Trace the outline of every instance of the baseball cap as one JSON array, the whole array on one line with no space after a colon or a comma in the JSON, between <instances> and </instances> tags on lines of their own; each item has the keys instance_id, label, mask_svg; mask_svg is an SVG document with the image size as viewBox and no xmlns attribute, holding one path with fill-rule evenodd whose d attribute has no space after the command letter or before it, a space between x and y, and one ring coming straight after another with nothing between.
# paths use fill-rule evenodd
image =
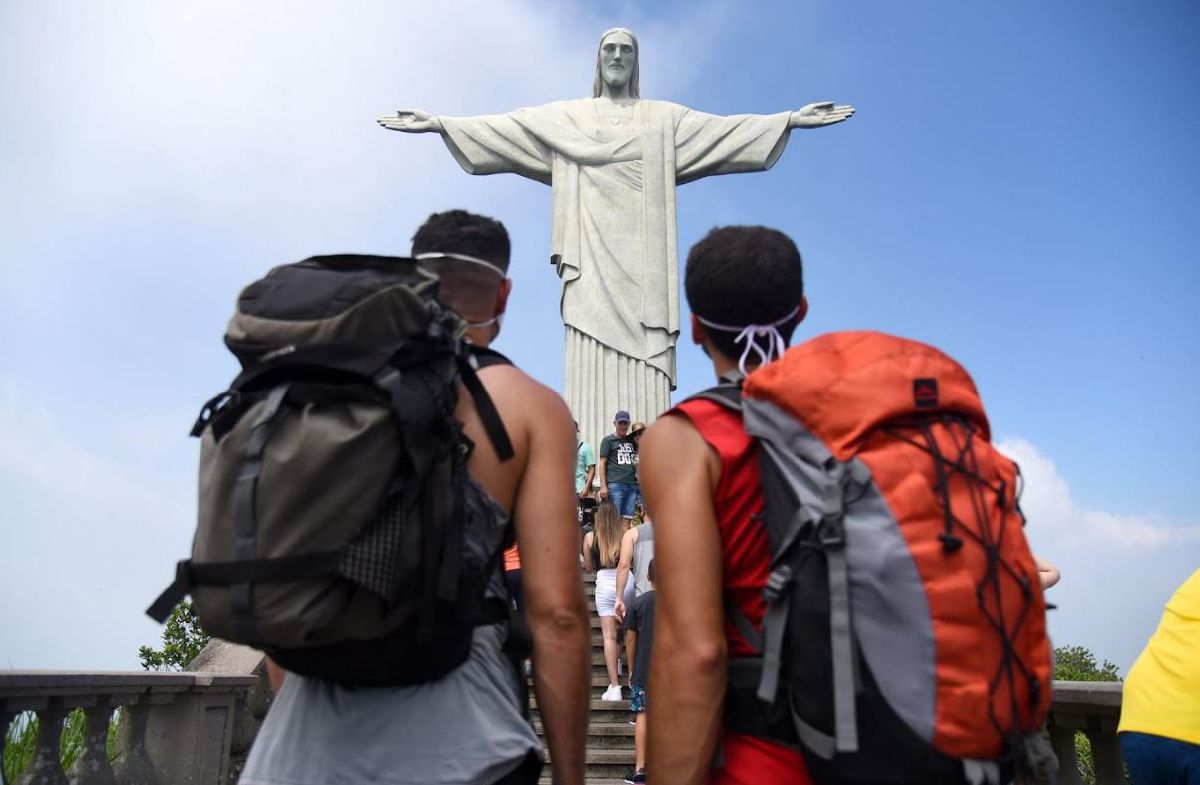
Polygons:
<instances>
[{"instance_id":1,"label":"baseball cap","mask_svg":"<svg viewBox=\"0 0 1200 785\"><path fill-rule=\"evenodd\" d=\"M618 410L614 417L614 422L629 422L631 418L629 412L625 410Z\"/></svg>"}]
</instances>

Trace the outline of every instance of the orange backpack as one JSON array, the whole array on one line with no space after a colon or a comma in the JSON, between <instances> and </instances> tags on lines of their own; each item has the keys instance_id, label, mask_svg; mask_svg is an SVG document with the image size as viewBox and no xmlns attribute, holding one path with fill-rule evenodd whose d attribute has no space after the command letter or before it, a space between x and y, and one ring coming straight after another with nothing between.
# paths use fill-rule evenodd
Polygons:
<instances>
[{"instance_id":1,"label":"orange backpack","mask_svg":"<svg viewBox=\"0 0 1200 785\"><path fill-rule=\"evenodd\" d=\"M731 661L726 725L803 747L816 782L983 782L1043 765L1049 748L1037 733L1049 706L1052 670L1043 596L1018 505L1019 468L991 446L988 421L972 379L955 361L930 346L870 331L828 334L789 350L782 359L755 370L742 384L717 387L700 395L742 412L746 432L758 440L771 564L764 626L757 630L731 602L726 612L762 656Z\"/></svg>"}]
</instances>

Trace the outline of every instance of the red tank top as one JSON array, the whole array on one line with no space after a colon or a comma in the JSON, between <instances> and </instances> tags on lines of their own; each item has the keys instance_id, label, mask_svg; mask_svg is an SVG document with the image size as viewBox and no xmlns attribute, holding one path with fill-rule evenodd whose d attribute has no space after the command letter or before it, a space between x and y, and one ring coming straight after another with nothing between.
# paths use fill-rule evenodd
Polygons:
<instances>
[{"instance_id":1,"label":"red tank top","mask_svg":"<svg viewBox=\"0 0 1200 785\"><path fill-rule=\"evenodd\" d=\"M721 472L713 498L722 548L723 591L755 626L761 627L767 607L762 595L769 573L769 549L766 530L759 519L764 506L758 466L758 445L745 433L740 415L712 401L697 399L683 402L670 412L686 416L719 457ZM727 733L722 737L724 767L712 771L709 785L807 785L811 783L802 755L796 750L743 734ZM755 651L727 618L725 626L729 657L754 655Z\"/></svg>"},{"instance_id":2,"label":"red tank top","mask_svg":"<svg viewBox=\"0 0 1200 785\"><path fill-rule=\"evenodd\" d=\"M672 410L687 417L705 440L718 454L721 467L720 478L714 494L714 506L717 517L722 548L723 590L753 624L760 627L767 607L762 595L769 573L769 550L766 530L757 517L762 513L764 502L760 485L757 444L745 433L740 416L716 403L701 399L685 401ZM730 621L726 620L729 656L748 656L756 653Z\"/></svg>"}]
</instances>

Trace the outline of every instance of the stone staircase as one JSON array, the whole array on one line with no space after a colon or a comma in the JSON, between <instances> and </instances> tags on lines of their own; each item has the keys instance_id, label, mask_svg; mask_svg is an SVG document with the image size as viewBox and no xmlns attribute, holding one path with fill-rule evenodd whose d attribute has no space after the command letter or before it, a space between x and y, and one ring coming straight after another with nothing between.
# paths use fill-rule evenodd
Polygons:
<instances>
[{"instance_id":1,"label":"stone staircase","mask_svg":"<svg viewBox=\"0 0 1200 785\"><path fill-rule=\"evenodd\" d=\"M588 602L592 634L591 659L592 664L591 675L592 700L590 706L586 762L586 785L621 785L624 776L635 766L634 726L630 724L629 691L622 676L625 700L617 703L598 700L609 684L604 661L602 635L594 601L594 575L583 574L584 586ZM545 746L544 729L531 688L531 714L535 730ZM550 783L550 766L547 762L540 783Z\"/></svg>"}]
</instances>

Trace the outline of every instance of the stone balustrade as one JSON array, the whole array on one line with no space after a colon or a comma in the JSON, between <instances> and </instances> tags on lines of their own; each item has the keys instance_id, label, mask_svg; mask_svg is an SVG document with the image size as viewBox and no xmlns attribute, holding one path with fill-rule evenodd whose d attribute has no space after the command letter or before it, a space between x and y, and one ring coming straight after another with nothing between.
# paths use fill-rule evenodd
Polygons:
<instances>
[{"instance_id":1,"label":"stone balustrade","mask_svg":"<svg viewBox=\"0 0 1200 785\"><path fill-rule=\"evenodd\" d=\"M21 712L32 711L38 716L38 732L34 756L17 777L17 785L226 785L238 711L244 707L247 692L261 683L259 675L194 672L79 673L44 671L0 671L0 727L6 731ZM83 709L85 720L83 749L69 772L64 772L59 761L60 737L66 715L76 708ZM117 710L117 757L110 763L107 753L109 727ZM6 740L0 737L0 756Z\"/></svg>"},{"instance_id":2,"label":"stone balustrade","mask_svg":"<svg viewBox=\"0 0 1200 785\"><path fill-rule=\"evenodd\" d=\"M1121 708L1122 684L1117 682L1054 681L1053 694L1047 725L1053 747L1060 764L1059 785L1082 785L1076 758L1075 737L1077 732L1083 732L1091 743L1092 765L1096 785L1125 785L1126 781L1116 733Z\"/></svg>"},{"instance_id":3,"label":"stone balustrade","mask_svg":"<svg viewBox=\"0 0 1200 785\"><path fill-rule=\"evenodd\" d=\"M33 758L19 777L15 785L223 785L236 781L240 760L249 748L270 700L259 652L215 640L185 673L72 673L0 670L0 728L6 729L20 711L35 711L39 719L38 745ZM1075 732L1082 732L1090 739L1095 785L1124 785L1125 779L1116 735L1121 703L1121 683L1056 681L1047 726L1060 766L1060 785L1082 785L1075 752ZM59 734L68 711L81 707L86 717L84 747L71 772L63 772L59 763ZM118 725L118 755L110 766L106 753L106 739L113 712L120 707L122 717Z\"/></svg>"}]
</instances>

